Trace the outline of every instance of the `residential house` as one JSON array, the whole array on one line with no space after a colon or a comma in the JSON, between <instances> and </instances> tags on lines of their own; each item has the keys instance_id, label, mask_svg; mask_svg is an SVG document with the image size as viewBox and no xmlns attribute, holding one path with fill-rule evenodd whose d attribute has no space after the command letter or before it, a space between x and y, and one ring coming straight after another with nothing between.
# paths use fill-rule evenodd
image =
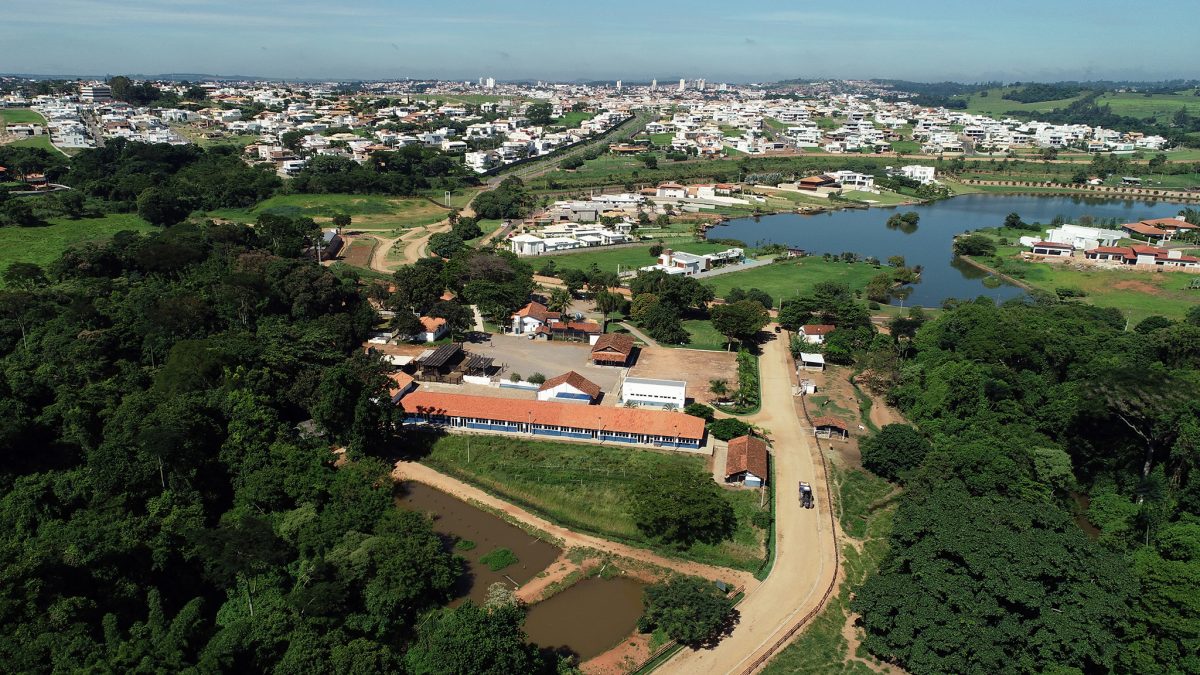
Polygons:
<instances>
[{"instance_id":1,"label":"residential house","mask_svg":"<svg viewBox=\"0 0 1200 675\"><path fill-rule=\"evenodd\" d=\"M1055 256L1061 256L1070 257L1074 249L1073 245L1042 241L1032 244L1032 252L1034 255Z\"/></svg>"},{"instance_id":2,"label":"residential house","mask_svg":"<svg viewBox=\"0 0 1200 675\"><path fill-rule=\"evenodd\" d=\"M589 404L597 401L603 393L599 385L592 382L573 370L545 381L541 386L537 394L538 401L554 400L568 402L580 402Z\"/></svg>"},{"instance_id":3,"label":"residential house","mask_svg":"<svg viewBox=\"0 0 1200 675\"><path fill-rule=\"evenodd\" d=\"M798 332L803 341L809 344L823 344L828 334L835 330L835 326L826 324L817 324L815 325L809 325L801 326Z\"/></svg>"},{"instance_id":4,"label":"residential house","mask_svg":"<svg viewBox=\"0 0 1200 675\"><path fill-rule=\"evenodd\" d=\"M427 342L433 342L441 338L446 335L448 331L448 327L446 319L441 317L433 317L423 316L418 319L422 326L423 332L418 334L417 338L422 341Z\"/></svg>"},{"instance_id":5,"label":"residential house","mask_svg":"<svg viewBox=\"0 0 1200 675\"><path fill-rule=\"evenodd\" d=\"M522 334L535 333L552 322L561 322L561 313L550 311L545 305L532 301L511 315L511 332L518 335Z\"/></svg>"},{"instance_id":6,"label":"residential house","mask_svg":"<svg viewBox=\"0 0 1200 675\"><path fill-rule=\"evenodd\" d=\"M766 443L761 439L748 435L732 439L728 443L726 466L724 471L726 483L742 485L746 487L763 487L768 479L768 452Z\"/></svg>"},{"instance_id":7,"label":"residential house","mask_svg":"<svg viewBox=\"0 0 1200 675\"><path fill-rule=\"evenodd\" d=\"M815 437L835 440L847 440L849 437L849 432L846 424L837 418L825 416L815 418L812 420Z\"/></svg>"}]
</instances>

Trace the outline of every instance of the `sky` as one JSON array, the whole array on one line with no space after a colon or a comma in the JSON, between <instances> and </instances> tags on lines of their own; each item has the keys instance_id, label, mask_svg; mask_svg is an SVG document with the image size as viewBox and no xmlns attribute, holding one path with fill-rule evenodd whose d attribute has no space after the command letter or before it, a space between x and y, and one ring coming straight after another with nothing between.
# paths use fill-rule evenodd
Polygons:
<instances>
[{"instance_id":1,"label":"sky","mask_svg":"<svg viewBox=\"0 0 1200 675\"><path fill-rule=\"evenodd\" d=\"M28 3L0 3L0 72L57 75L198 73L286 78L343 79L436 78L441 79L623 80L627 82L702 77L711 82L754 82L793 78L892 78L925 81L1048 81L1068 79L1159 79L1200 77L1200 42L1193 33L1200 15L1200 0L1157 0L1151 4L1121 0L862 0L837 3L808 1L604 0L597 2L530 0L351 0L44 0Z\"/></svg>"}]
</instances>

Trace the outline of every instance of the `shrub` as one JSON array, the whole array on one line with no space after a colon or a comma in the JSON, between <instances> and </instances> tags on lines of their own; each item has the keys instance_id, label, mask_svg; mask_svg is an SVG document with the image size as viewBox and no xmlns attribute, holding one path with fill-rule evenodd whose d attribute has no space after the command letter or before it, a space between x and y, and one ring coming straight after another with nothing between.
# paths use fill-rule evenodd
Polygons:
<instances>
[{"instance_id":1,"label":"shrub","mask_svg":"<svg viewBox=\"0 0 1200 675\"><path fill-rule=\"evenodd\" d=\"M501 547L495 549L484 556L479 560L484 564L493 572L497 572L519 562L517 556L509 549Z\"/></svg>"},{"instance_id":2,"label":"shrub","mask_svg":"<svg viewBox=\"0 0 1200 675\"><path fill-rule=\"evenodd\" d=\"M539 372L536 372L528 378L529 382L540 385L544 383L546 379L545 375Z\"/></svg>"},{"instance_id":3,"label":"shrub","mask_svg":"<svg viewBox=\"0 0 1200 675\"><path fill-rule=\"evenodd\" d=\"M751 425L739 419L733 418L724 418L715 421L709 424L709 433L720 440L727 441L742 436L748 435L752 430Z\"/></svg>"},{"instance_id":4,"label":"shrub","mask_svg":"<svg viewBox=\"0 0 1200 675\"><path fill-rule=\"evenodd\" d=\"M456 550L465 551L473 550L477 545L474 541L465 539L458 539L454 546Z\"/></svg>"}]
</instances>

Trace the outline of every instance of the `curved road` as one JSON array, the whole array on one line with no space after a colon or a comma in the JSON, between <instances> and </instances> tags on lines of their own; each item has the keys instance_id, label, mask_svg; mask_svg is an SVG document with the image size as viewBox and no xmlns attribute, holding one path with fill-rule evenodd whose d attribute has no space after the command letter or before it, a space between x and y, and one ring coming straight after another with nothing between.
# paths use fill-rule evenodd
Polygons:
<instances>
[{"instance_id":1,"label":"curved road","mask_svg":"<svg viewBox=\"0 0 1200 675\"><path fill-rule=\"evenodd\" d=\"M818 449L809 431L798 417L792 393L792 380L785 339L777 337L765 344L760 366L763 404L761 411L749 420L770 432L774 451L776 514L776 559L770 575L758 587L748 591L738 608L740 619L733 632L712 649L683 649L659 669L664 673L696 674L740 673L751 667L756 658L768 652L780 638L810 610L817 606L837 571L826 489L826 481ZM811 483L818 507L807 511L799 506L798 481Z\"/></svg>"}]
</instances>

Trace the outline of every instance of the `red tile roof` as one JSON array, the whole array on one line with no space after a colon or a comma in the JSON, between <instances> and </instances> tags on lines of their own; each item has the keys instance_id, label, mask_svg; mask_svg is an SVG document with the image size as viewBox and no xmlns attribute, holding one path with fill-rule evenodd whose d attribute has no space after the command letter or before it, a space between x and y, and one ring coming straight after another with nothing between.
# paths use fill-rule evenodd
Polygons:
<instances>
[{"instance_id":1,"label":"red tile roof","mask_svg":"<svg viewBox=\"0 0 1200 675\"><path fill-rule=\"evenodd\" d=\"M729 441L725 473L727 478L742 471L748 471L756 476L765 480L768 474L768 453L766 443L762 440L752 436L742 436Z\"/></svg>"},{"instance_id":2,"label":"red tile roof","mask_svg":"<svg viewBox=\"0 0 1200 675\"><path fill-rule=\"evenodd\" d=\"M1043 241L1040 241L1033 244L1033 247L1053 248L1062 249L1073 249L1073 245L1060 243Z\"/></svg>"},{"instance_id":3,"label":"red tile roof","mask_svg":"<svg viewBox=\"0 0 1200 675\"><path fill-rule=\"evenodd\" d=\"M1103 254L1117 254L1129 256L1133 256L1133 251L1128 247L1104 246L1100 246L1086 251L1087 254L1094 254L1098 253Z\"/></svg>"},{"instance_id":4,"label":"red tile roof","mask_svg":"<svg viewBox=\"0 0 1200 675\"><path fill-rule=\"evenodd\" d=\"M550 379L543 383L538 391L544 391L565 383L578 390L589 395L594 399L598 397L602 391L601 387L574 371L568 371L568 372Z\"/></svg>"},{"instance_id":5,"label":"red tile roof","mask_svg":"<svg viewBox=\"0 0 1200 675\"><path fill-rule=\"evenodd\" d=\"M592 357L604 356L596 353L607 351L615 352L627 357L632 353L634 346L634 341L632 337L628 335L620 333L605 334L600 336L592 349Z\"/></svg>"},{"instance_id":6,"label":"red tile roof","mask_svg":"<svg viewBox=\"0 0 1200 675\"><path fill-rule=\"evenodd\" d=\"M835 325L806 325L801 327L801 331L806 335L811 335L813 336L826 335L836 329Z\"/></svg>"},{"instance_id":7,"label":"red tile roof","mask_svg":"<svg viewBox=\"0 0 1200 675\"><path fill-rule=\"evenodd\" d=\"M545 305L532 301L513 314L514 316L523 317L530 317L538 320L544 323L551 319L557 319L561 317L560 312L551 312Z\"/></svg>"},{"instance_id":8,"label":"red tile roof","mask_svg":"<svg viewBox=\"0 0 1200 675\"><path fill-rule=\"evenodd\" d=\"M537 401L423 391L419 390L405 397L403 407L407 413L479 418L516 423L533 423L585 429L682 438L697 440L704 438L705 420L684 413L634 408L614 408L547 401Z\"/></svg>"},{"instance_id":9,"label":"red tile roof","mask_svg":"<svg viewBox=\"0 0 1200 675\"><path fill-rule=\"evenodd\" d=\"M1137 223L1127 223L1122 225L1122 228L1129 231L1149 236L1161 236L1167 234L1167 232L1157 227L1139 222Z\"/></svg>"},{"instance_id":10,"label":"red tile roof","mask_svg":"<svg viewBox=\"0 0 1200 675\"><path fill-rule=\"evenodd\" d=\"M845 431L849 429L846 423L836 418L827 416L813 418L812 422L814 427L831 426L841 429Z\"/></svg>"},{"instance_id":11,"label":"red tile roof","mask_svg":"<svg viewBox=\"0 0 1200 675\"><path fill-rule=\"evenodd\" d=\"M1141 224L1159 228L1192 229L1196 229L1198 226L1190 224L1180 218L1170 217L1164 218L1150 219L1139 221Z\"/></svg>"},{"instance_id":12,"label":"red tile roof","mask_svg":"<svg viewBox=\"0 0 1200 675\"><path fill-rule=\"evenodd\" d=\"M446 324L446 318L422 316L419 320L426 332L435 333Z\"/></svg>"}]
</instances>

